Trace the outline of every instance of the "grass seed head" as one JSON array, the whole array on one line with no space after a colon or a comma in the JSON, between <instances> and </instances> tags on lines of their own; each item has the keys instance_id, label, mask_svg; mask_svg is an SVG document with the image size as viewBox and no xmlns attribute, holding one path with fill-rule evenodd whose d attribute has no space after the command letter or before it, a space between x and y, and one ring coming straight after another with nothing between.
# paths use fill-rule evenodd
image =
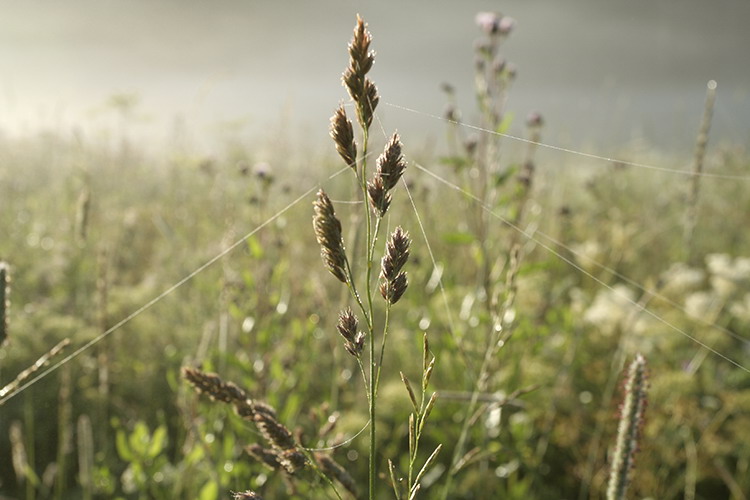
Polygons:
<instances>
[{"instance_id":1,"label":"grass seed head","mask_svg":"<svg viewBox=\"0 0 750 500\"><path fill-rule=\"evenodd\" d=\"M345 349L351 354L356 357L360 356L364 346L364 341L365 337L363 333L357 331L358 327L358 320L350 308L348 308L340 312L337 329L345 340Z\"/></svg>"},{"instance_id":2,"label":"grass seed head","mask_svg":"<svg viewBox=\"0 0 750 500\"><path fill-rule=\"evenodd\" d=\"M408 234L399 225L394 231L388 241L386 247L386 252L381 261L381 278L389 281L394 280L401 271L403 267L408 260L409 256L410 239Z\"/></svg>"},{"instance_id":3,"label":"grass seed head","mask_svg":"<svg viewBox=\"0 0 750 500\"><path fill-rule=\"evenodd\" d=\"M246 400L247 396L243 390L231 382L227 383L223 381L219 375L214 373L207 373L195 368L183 367L182 372L183 378L190 382L198 392L208 394L212 399L231 404L238 400Z\"/></svg>"},{"instance_id":4,"label":"grass seed head","mask_svg":"<svg viewBox=\"0 0 750 500\"><path fill-rule=\"evenodd\" d=\"M616 445L611 466L607 494L607 500L623 499L629 485L642 428L643 420L647 403L648 378L646 360L641 354L637 354L627 370L624 392L624 400L622 404Z\"/></svg>"},{"instance_id":5,"label":"grass seed head","mask_svg":"<svg viewBox=\"0 0 750 500\"><path fill-rule=\"evenodd\" d=\"M343 84L347 89L351 97L357 104L358 120L363 128L369 128L376 107L379 101L376 85L365 75L370 71L374 62L375 53L369 49L372 38L363 20L358 16L353 38L349 45L350 62L342 77Z\"/></svg>"},{"instance_id":6,"label":"grass seed head","mask_svg":"<svg viewBox=\"0 0 750 500\"><path fill-rule=\"evenodd\" d=\"M405 272L401 272L392 280L386 280L382 281L379 289L383 298L392 305L398 302L398 300L402 297L408 286L408 279Z\"/></svg>"},{"instance_id":7,"label":"grass seed head","mask_svg":"<svg viewBox=\"0 0 750 500\"><path fill-rule=\"evenodd\" d=\"M374 62L375 53L369 49L372 39L371 34L367 28L367 25L362 18L358 15L353 37L348 46L350 57L350 68L359 75L363 76L369 72Z\"/></svg>"},{"instance_id":8,"label":"grass seed head","mask_svg":"<svg viewBox=\"0 0 750 500\"><path fill-rule=\"evenodd\" d=\"M376 163L377 167L377 175L382 177L386 189L389 191L395 187L402 176L406 167L406 163L402 153L402 145L399 134L395 133L386 145L383 152L378 158Z\"/></svg>"},{"instance_id":9,"label":"grass seed head","mask_svg":"<svg viewBox=\"0 0 750 500\"><path fill-rule=\"evenodd\" d=\"M358 492L355 480L347 470L335 461L328 455L321 453L315 453L315 460L319 465L322 472L331 479L335 479L337 481L356 497L358 496Z\"/></svg>"},{"instance_id":10,"label":"grass seed head","mask_svg":"<svg viewBox=\"0 0 750 500\"><path fill-rule=\"evenodd\" d=\"M282 466L276 451L272 449L265 449L260 445L256 443L245 447L245 452L253 458L267 467L272 470L281 470Z\"/></svg>"},{"instance_id":11,"label":"grass seed head","mask_svg":"<svg viewBox=\"0 0 750 500\"><path fill-rule=\"evenodd\" d=\"M296 449L296 443L290 430L275 418L268 414L257 412L254 417L254 421L258 429L270 444L280 450L292 450Z\"/></svg>"},{"instance_id":12,"label":"grass seed head","mask_svg":"<svg viewBox=\"0 0 750 500\"><path fill-rule=\"evenodd\" d=\"M345 110L343 106L339 106L330 120L330 134L335 144L337 151L346 164L356 170L356 155L357 157L356 143L354 137L352 122L347 118Z\"/></svg>"},{"instance_id":13,"label":"grass seed head","mask_svg":"<svg viewBox=\"0 0 750 500\"><path fill-rule=\"evenodd\" d=\"M283 450L279 455L281 464L285 471L291 475L306 466L308 462L306 456L301 452L295 449L296 450Z\"/></svg>"},{"instance_id":14,"label":"grass seed head","mask_svg":"<svg viewBox=\"0 0 750 500\"><path fill-rule=\"evenodd\" d=\"M346 257L342 235L342 227L340 222L336 217L333 205L330 199L323 190L320 190L314 203L314 210L313 225L316 238L321 248L321 256L325 266L338 280L344 283L347 283L346 262Z\"/></svg>"},{"instance_id":15,"label":"grass seed head","mask_svg":"<svg viewBox=\"0 0 750 500\"><path fill-rule=\"evenodd\" d=\"M391 202L391 197L386 188L382 177L376 174L367 184L367 188L369 199L375 215L382 218L386 214Z\"/></svg>"}]
</instances>

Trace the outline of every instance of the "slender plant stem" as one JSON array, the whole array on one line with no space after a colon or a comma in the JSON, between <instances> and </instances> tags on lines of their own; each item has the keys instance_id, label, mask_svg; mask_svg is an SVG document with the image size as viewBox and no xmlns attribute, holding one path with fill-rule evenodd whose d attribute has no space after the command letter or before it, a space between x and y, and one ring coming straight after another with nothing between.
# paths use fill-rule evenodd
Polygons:
<instances>
[{"instance_id":1,"label":"slender plant stem","mask_svg":"<svg viewBox=\"0 0 750 500\"><path fill-rule=\"evenodd\" d=\"M386 302L385 318L384 321L383 336L381 344L380 355L378 365L377 373L375 381L375 393L377 393L384 357L385 348L389 326L389 321L391 305L390 302Z\"/></svg>"},{"instance_id":2,"label":"slender plant stem","mask_svg":"<svg viewBox=\"0 0 750 500\"><path fill-rule=\"evenodd\" d=\"M371 320L369 311L362 301L361 297L356 287L351 267L349 263L348 258L345 258L346 267L349 278L347 282L347 285L353 297L357 303L365 318L366 323L369 329L371 329L372 320Z\"/></svg>"},{"instance_id":3,"label":"slender plant stem","mask_svg":"<svg viewBox=\"0 0 750 500\"><path fill-rule=\"evenodd\" d=\"M299 448L303 454L307 457L309 463L316 474L326 483L331 487L338 500L343 500L335 485L331 479L327 475L323 473L317 465L311 452L307 450L300 445Z\"/></svg>"},{"instance_id":4,"label":"slender plant stem","mask_svg":"<svg viewBox=\"0 0 750 500\"><path fill-rule=\"evenodd\" d=\"M369 360L370 365L369 374L369 407L370 429L369 435L370 439L368 485L368 492L370 500L375 498L376 450L376 419L375 366L374 341L374 321L372 316L373 306L371 285L372 269L372 254L370 249L373 244L372 224L371 215L367 201L367 194L366 173L368 140L369 136L367 127L363 127L363 148L361 164L360 180L363 196L363 205L366 216L366 245L367 251L366 274L366 289L367 309L371 312L366 317L368 329L368 337L370 349Z\"/></svg>"}]
</instances>

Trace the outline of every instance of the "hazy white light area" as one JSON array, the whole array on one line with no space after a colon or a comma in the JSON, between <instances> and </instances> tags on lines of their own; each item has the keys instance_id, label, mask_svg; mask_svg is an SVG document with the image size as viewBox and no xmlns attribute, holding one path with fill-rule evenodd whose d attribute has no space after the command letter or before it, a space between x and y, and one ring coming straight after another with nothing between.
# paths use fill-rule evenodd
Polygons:
<instances>
[{"instance_id":1,"label":"hazy white light area","mask_svg":"<svg viewBox=\"0 0 750 500\"><path fill-rule=\"evenodd\" d=\"M750 142L750 28L750 2L743 0L632 0L625 2L532 0L495 2L472 0L454 1L424 0L371 2L334 0L298 1L181 1L68 0L64 2L29 1L0 3L0 134L14 136L34 134L41 130L96 138L121 133L149 148L168 146L176 135L187 136L195 148L210 148L229 134L253 142L282 132L317 147L325 140L329 115L346 95L338 79L347 62L346 46L358 12L369 22L378 56L372 75L384 101L441 116L446 103L439 84L449 81L457 88L464 120L471 123L474 112L472 96L473 43L480 35L473 18L478 11L499 11L516 19L518 24L502 50L519 70L507 107L517 116L511 132L522 133L524 117L536 109L545 116L545 140L568 147L600 149L638 139L656 147L684 148L691 144L699 124L707 82L719 82L714 135L732 142ZM380 115L388 129L397 128L405 135L440 142L445 126L436 119L381 105ZM117 94L136 97L130 113L118 113L110 97Z\"/></svg>"}]
</instances>

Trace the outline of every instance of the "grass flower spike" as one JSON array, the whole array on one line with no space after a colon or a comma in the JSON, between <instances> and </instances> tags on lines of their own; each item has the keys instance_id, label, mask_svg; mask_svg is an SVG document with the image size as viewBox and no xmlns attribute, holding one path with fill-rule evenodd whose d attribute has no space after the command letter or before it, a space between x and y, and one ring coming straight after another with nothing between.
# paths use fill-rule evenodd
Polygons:
<instances>
[{"instance_id":1,"label":"grass flower spike","mask_svg":"<svg viewBox=\"0 0 750 500\"><path fill-rule=\"evenodd\" d=\"M337 329L345 340L345 348L350 354L356 357L360 356L364 347L365 333L358 331L358 319L349 307L340 313Z\"/></svg>"},{"instance_id":2,"label":"grass flower spike","mask_svg":"<svg viewBox=\"0 0 750 500\"><path fill-rule=\"evenodd\" d=\"M336 217L333 205L330 199L323 190L320 190L314 203L314 212L313 225L317 241L321 248L321 256L326 267L333 275L343 283L347 283L346 260L346 256L342 236L342 227L340 222Z\"/></svg>"},{"instance_id":3,"label":"grass flower spike","mask_svg":"<svg viewBox=\"0 0 750 500\"><path fill-rule=\"evenodd\" d=\"M406 167L406 163L401 151L402 147L398 134L396 132L386 145L383 152L377 160L377 169L372 179L367 184L367 189L372 207L376 215L382 218L390 207L391 197L389 193L397 184L403 175Z\"/></svg>"},{"instance_id":4,"label":"grass flower spike","mask_svg":"<svg viewBox=\"0 0 750 500\"><path fill-rule=\"evenodd\" d=\"M622 405L616 445L611 467L607 495L607 500L619 500L624 499L630 479L638 446L645 411L647 403L647 388L648 384L645 358L639 353L628 368L624 391L626 396Z\"/></svg>"},{"instance_id":5,"label":"grass flower spike","mask_svg":"<svg viewBox=\"0 0 750 500\"><path fill-rule=\"evenodd\" d=\"M353 132L353 127L351 121L347 118L345 110L343 106L339 107L331 118L330 135L334 141L338 153L347 165L356 170L356 162L357 150Z\"/></svg>"},{"instance_id":6,"label":"grass flower spike","mask_svg":"<svg viewBox=\"0 0 750 500\"><path fill-rule=\"evenodd\" d=\"M409 255L409 248L410 242L409 235L399 226L395 230L388 241L386 248L386 253L381 261L381 271L380 275L381 279L380 291L383 298L391 304L395 304L401 297L405 291L408 285L408 280L405 272L401 271L403 265L407 262Z\"/></svg>"},{"instance_id":7,"label":"grass flower spike","mask_svg":"<svg viewBox=\"0 0 750 500\"><path fill-rule=\"evenodd\" d=\"M372 38L363 20L358 16L353 38L349 45L350 63L342 76L342 80L351 97L357 104L357 114L360 125L364 128L369 128L377 105L379 101L379 97L376 86L366 75L373 66L375 53L369 49Z\"/></svg>"}]
</instances>

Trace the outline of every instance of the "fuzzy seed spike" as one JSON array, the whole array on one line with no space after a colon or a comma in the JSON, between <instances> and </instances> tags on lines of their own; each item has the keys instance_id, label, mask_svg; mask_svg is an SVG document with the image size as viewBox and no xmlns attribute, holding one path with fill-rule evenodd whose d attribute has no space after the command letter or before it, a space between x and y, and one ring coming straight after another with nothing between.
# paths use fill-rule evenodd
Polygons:
<instances>
[{"instance_id":1,"label":"fuzzy seed spike","mask_svg":"<svg viewBox=\"0 0 750 500\"><path fill-rule=\"evenodd\" d=\"M624 392L625 397L622 405L616 446L611 467L607 495L607 500L620 500L624 499L630 480L642 427L644 415L647 403L647 392L648 384L646 360L641 354L637 354L627 370Z\"/></svg>"}]
</instances>

